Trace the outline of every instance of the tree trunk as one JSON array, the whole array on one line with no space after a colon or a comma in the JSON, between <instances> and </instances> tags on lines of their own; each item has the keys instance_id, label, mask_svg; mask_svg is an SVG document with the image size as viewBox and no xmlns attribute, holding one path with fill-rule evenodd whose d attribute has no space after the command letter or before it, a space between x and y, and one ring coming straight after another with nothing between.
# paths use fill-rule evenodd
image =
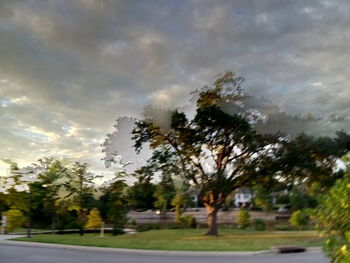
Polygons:
<instances>
[{"instance_id":1,"label":"tree trunk","mask_svg":"<svg viewBox=\"0 0 350 263\"><path fill-rule=\"evenodd\" d=\"M80 227L79 228L80 236L83 236L85 231L84 232L85 228L85 222L86 224L85 217L84 211L80 210L79 213L79 219Z\"/></svg>"},{"instance_id":2,"label":"tree trunk","mask_svg":"<svg viewBox=\"0 0 350 263\"><path fill-rule=\"evenodd\" d=\"M208 232L204 235L217 236L218 234L217 215L218 209L217 207L213 207L209 205L205 205L207 210L208 224Z\"/></svg>"}]
</instances>

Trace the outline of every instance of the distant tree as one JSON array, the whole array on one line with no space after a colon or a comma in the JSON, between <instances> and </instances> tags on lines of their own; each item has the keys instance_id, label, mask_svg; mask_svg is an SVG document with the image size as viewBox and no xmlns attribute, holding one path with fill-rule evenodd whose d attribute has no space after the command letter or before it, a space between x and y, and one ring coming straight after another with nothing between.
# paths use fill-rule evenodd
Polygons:
<instances>
[{"instance_id":1,"label":"distant tree","mask_svg":"<svg viewBox=\"0 0 350 263\"><path fill-rule=\"evenodd\" d=\"M293 211L302 210L306 208L313 208L317 206L317 199L314 197L309 195L306 189L301 186L294 186L289 196L291 207Z\"/></svg>"},{"instance_id":2,"label":"distant tree","mask_svg":"<svg viewBox=\"0 0 350 263\"><path fill-rule=\"evenodd\" d=\"M75 162L69 173L67 174L66 181L64 184L67 194L64 198L69 199L72 205L69 209L77 211L78 215L78 220L80 231L80 235L84 235L84 229L87 219L87 213L88 209L92 206L94 201L93 194L95 190L94 185L94 180L99 177L88 171L88 167L87 163L83 163Z\"/></svg>"},{"instance_id":3,"label":"distant tree","mask_svg":"<svg viewBox=\"0 0 350 263\"><path fill-rule=\"evenodd\" d=\"M108 222L112 223L113 227L113 235L116 235L124 233L124 227L128 220L127 216L128 210L127 204L128 204L127 194L127 190L128 186L125 181L121 179L122 175L117 175L109 185L103 191L104 193L102 197L107 201L107 205L108 209L107 212L107 216Z\"/></svg>"},{"instance_id":4,"label":"distant tree","mask_svg":"<svg viewBox=\"0 0 350 263\"><path fill-rule=\"evenodd\" d=\"M151 178L142 174L144 172L140 169L135 175L135 176L138 180L129 188L128 193L128 201L130 206L137 209L153 209L155 200L154 194L155 190L155 185L151 182Z\"/></svg>"},{"instance_id":5,"label":"distant tree","mask_svg":"<svg viewBox=\"0 0 350 263\"><path fill-rule=\"evenodd\" d=\"M154 206L158 209L159 209L162 214L166 213L171 206L171 203L176 193L176 192L173 180L170 175L166 174L163 174L163 175L160 182L156 185L156 189L154 195L155 199Z\"/></svg>"},{"instance_id":6,"label":"distant tree","mask_svg":"<svg viewBox=\"0 0 350 263\"><path fill-rule=\"evenodd\" d=\"M278 196L276 202L277 204L281 204L285 205L290 204L290 199L288 194L282 194Z\"/></svg>"},{"instance_id":7,"label":"distant tree","mask_svg":"<svg viewBox=\"0 0 350 263\"><path fill-rule=\"evenodd\" d=\"M267 211L272 209L273 205L271 193L264 188L262 187L256 187L254 190L254 196L253 201L255 205L256 206L260 208L264 211L267 212Z\"/></svg>"},{"instance_id":8,"label":"distant tree","mask_svg":"<svg viewBox=\"0 0 350 263\"><path fill-rule=\"evenodd\" d=\"M90 228L97 228L101 227L102 221L103 221L100 215L100 213L98 209L96 208L94 208L89 212L88 217L87 224L86 222L85 228L89 229Z\"/></svg>"},{"instance_id":9,"label":"distant tree","mask_svg":"<svg viewBox=\"0 0 350 263\"><path fill-rule=\"evenodd\" d=\"M64 186L64 182L65 178L67 178L69 171L68 167L61 161L57 160L53 158L43 158L38 160L38 161L35 165L39 171L37 179L32 185L33 190L32 190L34 198L33 202L37 208L34 217L35 221L44 221L43 215L48 215L51 220L51 228L53 232L56 229L58 204L61 199L65 196L61 194L63 190Z\"/></svg>"}]
</instances>

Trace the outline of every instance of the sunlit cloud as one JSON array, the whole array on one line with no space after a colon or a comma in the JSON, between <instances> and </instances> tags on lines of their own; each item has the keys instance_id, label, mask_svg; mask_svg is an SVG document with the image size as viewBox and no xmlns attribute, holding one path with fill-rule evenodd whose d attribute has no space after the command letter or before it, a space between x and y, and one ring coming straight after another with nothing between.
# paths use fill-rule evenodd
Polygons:
<instances>
[{"instance_id":1,"label":"sunlit cloud","mask_svg":"<svg viewBox=\"0 0 350 263\"><path fill-rule=\"evenodd\" d=\"M216 2L210 1L147 1L147 5L143 1L91 0L29 1L0 1L0 158L10 158L22 164L30 163L45 155L78 158L88 162L99 172L105 171L100 146L106 134L112 131L115 119L123 116L140 117L145 106L154 105L164 108L172 108L184 106L191 99L190 91L212 83L216 75L226 70L232 70L246 78L243 87L252 95L270 98L281 110L293 114L323 117L328 128L314 132L330 135L340 129L349 130L350 99L348 65L350 54L348 45L350 38L349 19L350 5L346 0L305 2L301 1L249 1L241 0ZM126 157L135 158L131 142L122 147ZM6 164L0 164L0 168L5 169Z\"/></svg>"}]
</instances>

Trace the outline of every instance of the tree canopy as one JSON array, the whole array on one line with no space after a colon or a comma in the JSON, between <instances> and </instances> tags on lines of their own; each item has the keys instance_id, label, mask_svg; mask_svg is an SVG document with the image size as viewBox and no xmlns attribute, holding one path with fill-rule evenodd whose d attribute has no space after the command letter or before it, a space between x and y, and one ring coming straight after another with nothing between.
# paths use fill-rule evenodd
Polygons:
<instances>
[{"instance_id":1,"label":"tree canopy","mask_svg":"<svg viewBox=\"0 0 350 263\"><path fill-rule=\"evenodd\" d=\"M198 92L198 97L196 107L196 113L193 119L189 119L184 112L176 111L168 113L169 117L169 122L159 121L155 119L149 118L136 122L136 126L133 131L136 150L140 150L145 143L149 143L154 152L150 162L151 166L158 170L171 169L187 178L200 190L200 195L208 213L209 235L217 235L216 215L218 210L230 193L240 187L250 184L255 178L269 176L265 163L270 161L273 156L273 145L278 143L278 136L267 134L260 134L253 128L252 123L259 117L254 114L231 114L225 110L230 105L235 106L243 95L239 85L243 79L229 72L217 78L213 87L206 87Z\"/></svg>"}]
</instances>

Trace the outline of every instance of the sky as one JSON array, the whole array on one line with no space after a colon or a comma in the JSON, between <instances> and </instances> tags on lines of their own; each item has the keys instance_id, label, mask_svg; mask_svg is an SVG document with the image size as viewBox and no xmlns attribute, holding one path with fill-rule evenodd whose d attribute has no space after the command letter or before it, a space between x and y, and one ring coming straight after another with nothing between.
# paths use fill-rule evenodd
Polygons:
<instances>
[{"instance_id":1,"label":"sky","mask_svg":"<svg viewBox=\"0 0 350 263\"><path fill-rule=\"evenodd\" d=\"M150 105L166 108L180 107L187 103L192 91L212 82L219 73L230 70L245 78L243 88L251 94L268 98L289 114L311 115L326 118L329 126L328 134L340 129L350 130L350 94L350 51L350 2L346 0L292 1L268 0L215 0L160 0L156 1L80 0L0 0L0 158L12 159L22 165L27 165L44 156L53 156L75 160L87 161L96 173L107 174L113 171L104 167L100 146L106 135L114 130L115 119L126 116L136 118L140 117L145 106ZM0 162L0 174L5 174L7 165ZM131 143L126 142L124 147L131 147ZM124 131L124 137L131 137Z\"/></svg>"}]
</instances>

